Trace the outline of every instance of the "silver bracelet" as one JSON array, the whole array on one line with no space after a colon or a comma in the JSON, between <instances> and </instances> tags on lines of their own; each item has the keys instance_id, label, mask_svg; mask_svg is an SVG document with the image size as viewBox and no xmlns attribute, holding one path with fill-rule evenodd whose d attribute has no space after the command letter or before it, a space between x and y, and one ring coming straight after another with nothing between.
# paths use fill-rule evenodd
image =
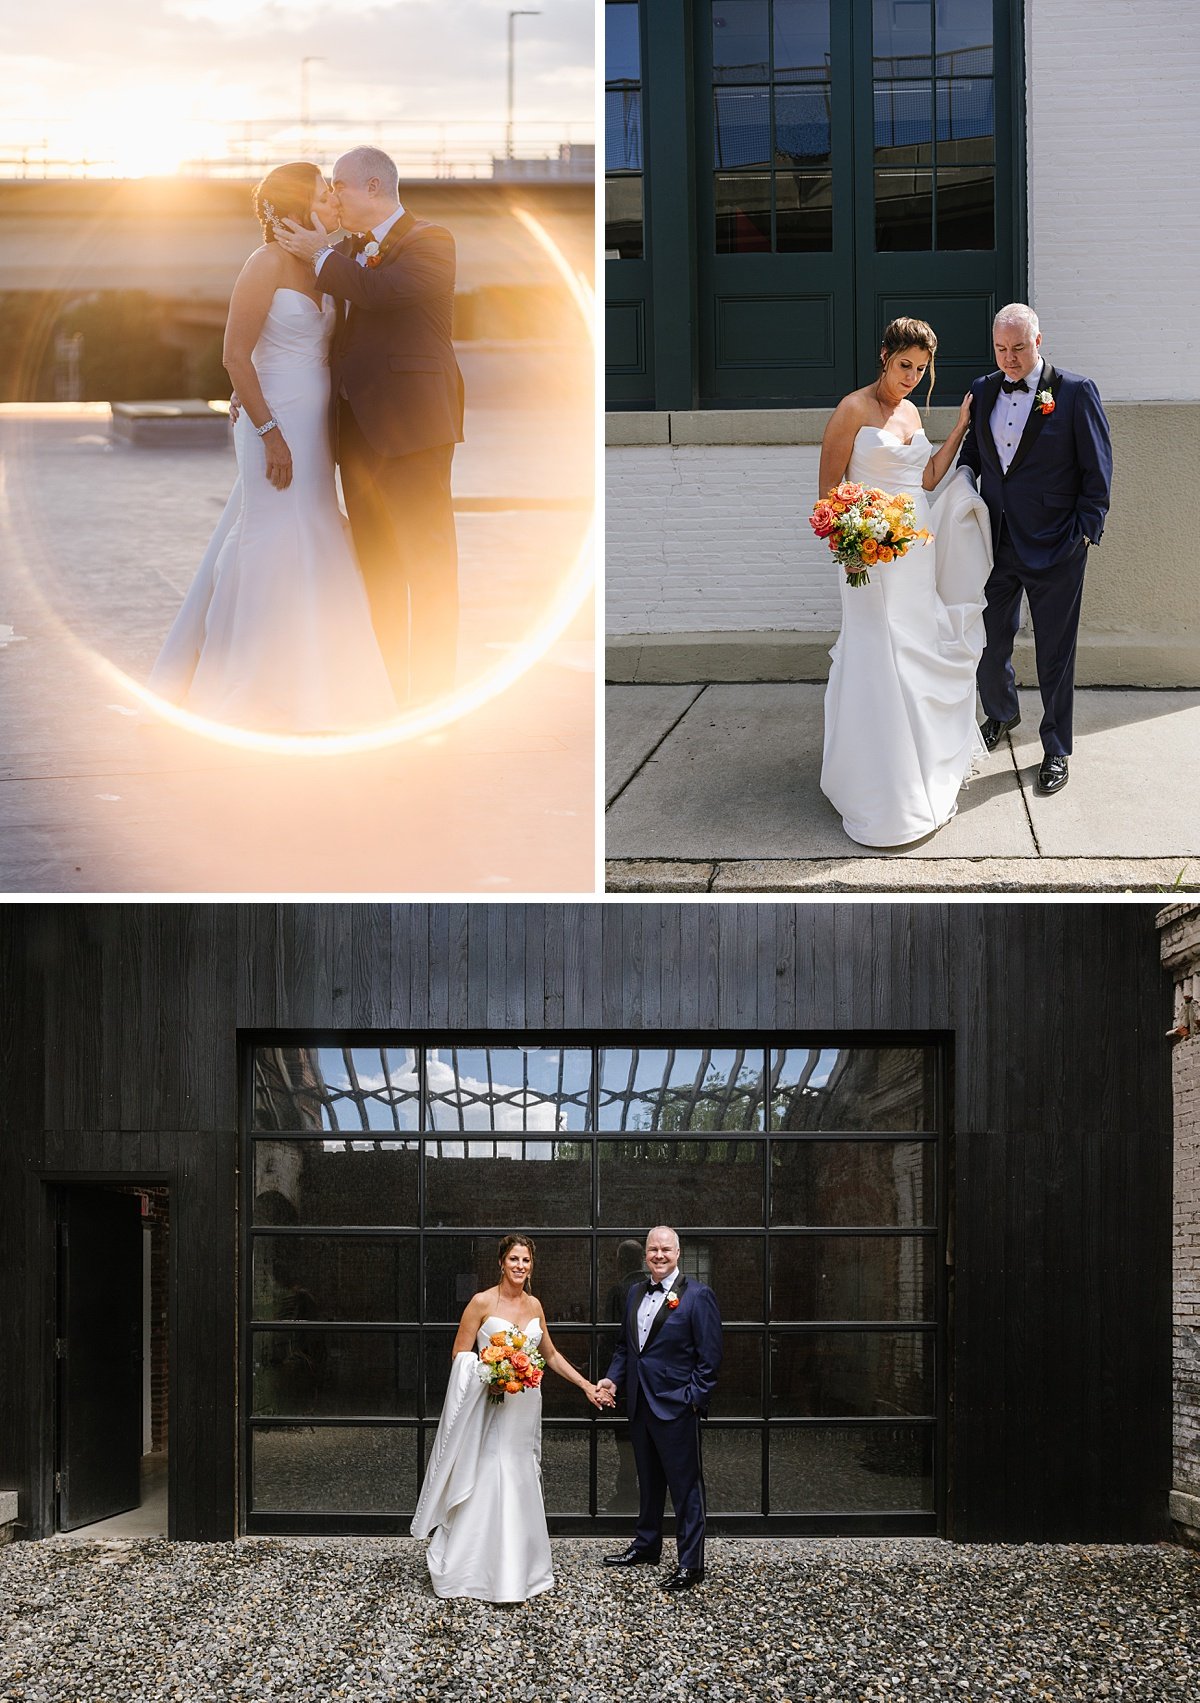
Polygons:
<instances>
[{"instance_id":1,"label":"silver bracelet","mask_svg":"<svg viewBox=\"0 0 1200 1703\"><path fill-rule=\"evenodd\" d=\"M278 422L272 417L260 427L255 428L257 435L264 437L266 433L273 429L278 429Z\"/></svg>"}]
</instances>

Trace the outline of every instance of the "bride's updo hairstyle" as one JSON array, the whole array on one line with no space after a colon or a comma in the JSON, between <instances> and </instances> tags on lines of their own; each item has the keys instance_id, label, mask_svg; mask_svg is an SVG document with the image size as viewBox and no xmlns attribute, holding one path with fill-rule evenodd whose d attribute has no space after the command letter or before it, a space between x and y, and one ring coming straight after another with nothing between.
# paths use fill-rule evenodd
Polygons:
<instances>
[{"instance_id":1,"label":"bride's updo hairstyle","mask_svg":"<svg viewBox=\"0 0 1200 1703\"><path fill-rule=\"evenodd\" d=\"M528 1236L514 1233L507 1235L500 1241L498 1251L498 1264L502 1270L507 1255L514 1247L521 1246L526 1248L530 1254L531 1269L536 1260L536 1249L533 1240ZM527 1276L524 1290L529 1293L529 1280Z\"/></svg>"},{"instance_id":2,"label":"bride's updo hairstyle","mask_svg":"<svg viewBox=\"0 0 1200 1703\"><path fill-rule=\"evenodd\" d=\"M310 224L311 210L317 187L323 176L319 168L310 162L294 162L272 169L255 187L252 193L255 212L263 229L264 241L268 243L276 241L271 221L291 218L306 226Z\"/></svg>"},{"instance_id":3,"label":"bride's updo hairstyle","mask_svg":"<svg viewBox=\"0 0 1200 1703\"><path fill-rule=\"evenodd\" d=\"M881 339L881 352L882 356L881 377L885 374L892 360L905 349L916 347L927 353L929 360L928 375L929 385L925 407L929 407L935 380L935 358L938 338L928 323L914 317L901 317L893 320L885 329Z\"/></svg>"}]
</instances>

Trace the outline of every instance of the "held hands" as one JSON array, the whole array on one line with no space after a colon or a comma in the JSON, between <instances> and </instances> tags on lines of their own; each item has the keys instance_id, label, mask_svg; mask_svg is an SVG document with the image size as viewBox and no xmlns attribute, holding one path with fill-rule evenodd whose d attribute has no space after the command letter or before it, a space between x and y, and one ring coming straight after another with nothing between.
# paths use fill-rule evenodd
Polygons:
<instances>
[{"instance_id":1,"label":"held hands","mask_svg":"<svg viewBox=\"0 0 1200 1703\"><path fill-rule=\"evenodd\" d=\"M616 1397L617 1393L615 1384L609 1378L602 1378L592 1388L589 1397L598 1409L613 1409L616 1405Z\"/></svg>"},{"instance_id":2,"label":"held hands","mask_svg":"<svg viewBox=\"0 0 1200 1703\"><path fill-rule=\"evenodd\" d=\"M288 253L310 263L320 250L330 245L330 236L319 223L314 214L308 227L291 218L286 218L276 226L276 242Z\"/></svg>"}]
</instances>

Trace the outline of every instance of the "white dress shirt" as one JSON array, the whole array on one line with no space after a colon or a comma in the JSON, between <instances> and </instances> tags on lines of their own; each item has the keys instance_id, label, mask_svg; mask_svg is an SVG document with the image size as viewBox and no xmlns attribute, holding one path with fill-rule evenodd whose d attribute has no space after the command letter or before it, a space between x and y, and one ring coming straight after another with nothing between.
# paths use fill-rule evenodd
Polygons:
<instances>
[{"instance_id":1,"label":"white dress shirt","mask_svg":"<svg viewBox=\"0 0 1200 1703\"><path fill-rule=\"evenodd\" d=\"M1029 392L1015 390L1009 394L1000 389L990 417L990 428L1003 471L1007 473L1015 455L1033 407L1037 390L1041 386L1045 365L1044 359L1040 359L1025 380Z\"/></svg>"},{"instance_id":2,"label":"white dress shirt","mask_svg":"<svg viewBox=\"0 0 1200 1703\"><path fill-rule=\"evenodd\" d=\"M396 211L371 229L370 238L380 243L391 228L403 215L405 210L402 204L398 204ZM321 268L330 254L336 251L330 246L319 252L314 261L315 273L319 275ZM361 252L356 257L356 261L361 267L366 264L366 254Z\"/></svg>"},{"instance_id":3,"label":"white dress shirt","mask_svg":"<svg viewBox=\"0 0 1200 1703\"><path fill-rule=\"evenodd\" d=\"M639 1307L637 1320L639 1352L643 1350L655 1318L665 1302L667 1293L674 1288L678 1280L679 1272L677 1267L663 1281L663 1290L658 1293L647 1293Z\"/></svg>"}]
</instances>

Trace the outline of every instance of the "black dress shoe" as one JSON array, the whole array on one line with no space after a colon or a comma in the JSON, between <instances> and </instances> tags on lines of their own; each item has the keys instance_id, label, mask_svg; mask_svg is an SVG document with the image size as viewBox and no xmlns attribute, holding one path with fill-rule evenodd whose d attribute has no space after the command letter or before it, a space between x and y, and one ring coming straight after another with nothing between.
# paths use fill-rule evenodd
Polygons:
<instances>
[{"instance_id":1,"label":"black dress shoe","mask_svg":"<svg viewBox=\"0 0 1200 1703\"><path fill-rule=\"evenodd\" d=\"M1021 718L1019 713L1009 721L1002 721L992 717L987 717L980 727L981 736L988 752L993 752L1003 735L1019 725Z\"/></svg>"},{"instance_id":2,"label":"black dress shoe","mask_svg":"<svg viewBox=\"0 0 1200 1703\"><path fill-rule=\"evenodd\" d=\"M640 1550L632 1545L620 1554L604 1556L603 1565L610 1567L629 1567L641 1565L658 1565L660 1561L659 1555Z\"/></svg>"},{"instance_id":3,"label":"black dress shoe","mask_svg":"<svg viewBox=\"0 0 1200 1703\"><path fill-rule=\"evenodd\" d=\"M1037 776L1037 790L1040 794L1049 795L1062 790L1068 782L1068 758L1064 755L1045 755Z\"/></svg>"},{"instance_id":4,"label":"black dress shoe","mask_svg":"<svg viewBox=\"0 0 1200 1703\"><path fill-rule=\"evenodd\" d=\"M677 1567L676 1571L666 1583L665 1589L668 1593L677 1594L690 1589L700 1584L704 1578L704 1567L696 1568Z\"/></svg>"}]
</instances>

